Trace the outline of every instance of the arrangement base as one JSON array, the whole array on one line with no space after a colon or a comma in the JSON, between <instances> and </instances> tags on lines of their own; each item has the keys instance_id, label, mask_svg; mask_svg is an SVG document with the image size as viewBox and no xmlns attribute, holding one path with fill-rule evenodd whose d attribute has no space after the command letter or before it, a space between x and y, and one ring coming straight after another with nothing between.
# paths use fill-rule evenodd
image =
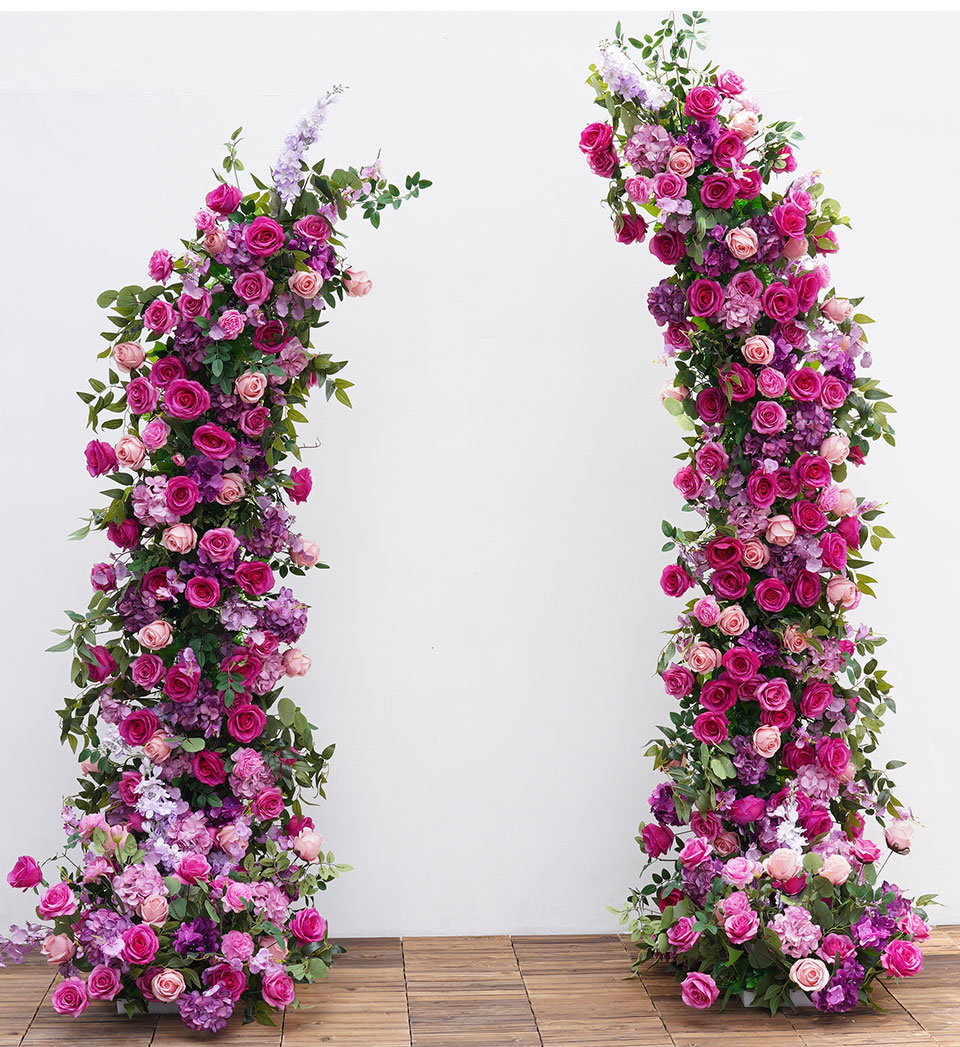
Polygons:
<instances>
[{"instance_id":1,"label":"arrangement base","mask_svg":"<svg viewBox=\"0 0 960 1047\"><path fill-rule=\"evenodd\" d=\"M147 1013L152 1014L179 1014L179 1005L175 1002L150 1001L147 1005ZM123 1000L118 999L116 1002L118 1014L126 1014Z\"/></svg>"},{"instance_id":2,"label":"arrangement base","mask_svg":"<svg viewBox=\"0 0 960 1047\"><path fill-rule=\"evenodd\" d=\"M812 1000L806 993L801 990L792 990L789 997L792 1004L798 1008L811 1008L815 1006ZM746 1007L750 1007L755 1006L756 994L751 990L743 990L740 995L742 1003Z\"/></svg>"}]
</instances>

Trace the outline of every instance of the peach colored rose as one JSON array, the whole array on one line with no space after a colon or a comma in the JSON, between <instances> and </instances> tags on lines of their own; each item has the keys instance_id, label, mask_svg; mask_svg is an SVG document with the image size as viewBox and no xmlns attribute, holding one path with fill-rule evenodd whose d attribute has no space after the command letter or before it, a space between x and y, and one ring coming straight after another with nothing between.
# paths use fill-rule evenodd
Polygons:
<instances>
[{"instance_id":1,"label":"peach colored rose","mask_svg":"<svg viewBox=\"0 0 960 1047\"><path fill-rule=\"evenodd\" d=\"M145 351L137 342L123 342L114 346L112 352L113 358L118 371L128 373L142 364L145 358Z\"/></svg>"},{"instance_id":2,"label":"peach colored rose","mask_svg":"<svg viewBox=\"0 0 960 1047\"><path fill-rule=\"evenodd\" d=\"M812 957L799 959L790 967L789 978L802 989L809 993L821 990L825 987L830 979L830 974L826 965L822 960Z\"/></svg>"},{"instance_id":3,"label":"peach colored rose","mask_svg":"<svg viewBox=\"0 0 960 1047\"><path fill-rule=\"evenodd\" d=\"M313 299L321 290L324 281L320 274L312 270L295 271L290 277L288 282L291 291L304 299Z\"/></svg>"},{"instance_id":4,"label":"peach colored rose","mask_svg":"<svg viewBox=\"0 0 960 1047\"><path fill-rule=\"evenodd\" d=\"M717 623L719 630L727 636L739 636L749 628L749 620L738 603L725 608L720 612Z\"/></svg>"},{"instance_id":5,"label":"peach colored rose","mask_svg":"<svg viewBox=\"0 0 960 1047\"><path fill-rule=\"evenodd\" d=\"M739 851L740 847L739 837L735 833L728 831L723 831L714 840L714 847L717 854L723 857L727 857Z\"/></svg>"},{"instance_id":6,"label":"peach colored rose","mask_svg":"<svg viewBox=\"0 0 960 1047\"><path fill-rule=\"evenodd\" d=\"M164 548L171 552L182 554L191 551L197 544L197 534L194 528L188 524L180 523L166 528L161 534L161 543Z\"/></svg>"},{"instance_id":7,"label":"peach colored rose","mask_svg":"<svg viewBox=\"0 0 960 1047\"><path fill-rule=\"evenodd\" d=\"M806 649L809 645L807 635L799 630L792 624L785 629L783 637L785 648L792 653L799 653Z\"/></svg>"},{"instance_id":8,"label":"peach colored rose","mask_svg":"<svg viewBox=\"0 0 960 1047\"><path fill-rule=\"evenodd\" d=\"M232 504L241 498L245 492L245 486L242 477L237 473L226 473L222 475L222 484L216 496L217 503L224 505Z\"/></svg>"},{"instance_id":9,"label":"peach colored rose","mask_svg":"<svg viewBox=\"0 0 960 1047\"><path fill-rule=\"evenodd\" d=\"M742 260L749 258L755 255L757 251L758 240L756 232L748 226L730 229L725 238L725 242L731 254L736 258ZM769 362L765 359L764 363Z\"/></svg>"},{"instance_id":10,"label":"peach colored rose","mask_svg":"<svg viewBox=\"0 0 960 1047\"><path fill-rule=\"evenodd\" d=\"M60 964L68 962L74 955L76 951L76 946L68 934L49 934L44 940L40 951L47 959L48 964Z\"/></svg>"},{"instance_id":11,"label":"peach colored rose","mask_svg":"<svg viewBox=\"0 0 960 1047\"><path fill-rule=\"evenodd\" d=\"M781 747L781 737L779 728L774 725L762 725L755 730L753 737L753 746L756 753L765 758L771 758Z\"/></svg>"},{"instance_id":12,"label":"peach colored rose","mask_svg":"<svg viewBox=\"0 0 960 1047\"><path fill-rule=\"evenodd\" d=\"M802 859L799 853L788 848L778 848L766 856L762 863L764 870L773 880L788 880L799 874L802 869Z\"/></svg>"},{"instance_id":13,"label":"peach colored rose","mask_svg":"<svg viewBox=\"0 0 960 1047\"><path fill-rule=\"evenodd\" d=\"M744 566L754 569L757 569L765 565L769 561L770 555L769 550L762 542L757 539L749 539L744 544L744 549L742 560Z\"/></svg>"},{"instance_id":14,"label":"peach colored rose","mask_svg":"<svg viewBox=\"0 0 960 1047\"><path fill-rule=\"evenodd\" d=\"M825 878L835 886L839 886L846 882L851 872L851 865L843 855L836 853L826 858L819 871L819 875Z\"/></svg>"},{"instance_id":15,"label":"peach colored rose","mask_svg":"<svg viewBox=\"0 0 960 1047\"><path fill-rule=\"evenodd\" d=\"M834 575L827 583L826 592L828 601L834 605L841 604L847 611L854 608L859 604L860 593L856 586L851 580L840 575Z\"/></svg>"},{"instance_id":16,"label":"peach colored rose","mask_svg":"<svg viewBox=\"0 0 960 1047\"><path fill-rule=\"evenodd\" d=\"M300 566L306 567L310 567L320 562L320 550L318 545L312 541L303 539L300 550L291 551L291 559Z\"/></svg>"},{"instance_id":17,"label":"peach colored rose","mask_svg":"<svg viewBox=\"0 0 960 1047\"><path fill-rule=\"evenodd\" d=\"M129 434L121 437L114 448L118 464L122 467L134 470L139 470L143 463L146 455L146 449L144 444L137 436Z\"/></svg>"},{"instance_id":18,"label":"peach colored rose","mask_svg":"<svg viewBox=\"0 0 960 1047\"><path fill-rule=\"evenodd\" d=\"M696 166L696 162L692 152L686 146L676 145L671 150L667 162L667 170L682 177L687 177L692 174Z\"/></svg>"},{"instance_id":19,"label":"peach colored rose","mask_svg":"<svg viewBox=\"0 0 960 1047\"><path fill-rule=\"evenodd\" d=\"M207 232L203 238L203 247L206 252L212 256L218 255L226 246L227 240L225 232L219 229L214 229Z\"/></svg>"},{"instance_id":20,"label":"peach colored rose","mask_svg":"<svg viewBox=\"0 0 960 1047\"><path fill-rule=\"evenodd\" d=\"M669 399L680 401L685 400L689 394L689 390L685 385L676 386L671 382L667 382L660 390L659 397L661 405Z\"/></svg>"},{"instance_id":21,"label":"peach colored rose","mask_svg":"<svg viewBox=\"0 0 960 1047\"><path fill-rule=\"evenodd\" d=\"M140 645L150 650L157 650L168 646L172 640L172 629L169 623L160 618L140 629L137 635Z\"/></svg>"},{"instance_id":22,"label":"peach colored rose","mask_svg":"<svg viewBox=\"0 0 960 1047\"><path fill-rule=\"evenodd\" d=\"M166 922L168 914L168 902L164 896L157 894L150 896L140 903L137 910L143 922L159 928Z\"/></svg>"},{"instance_id":23,"label":"peach colored rose","mask_svg":"<svg viewBox=\"0 0 960 1047\"><path fill-rule=\"evenodd\" d=\"M762 335L756 335L747 339L741 349L742 356L750 363L757 365L767 365L773 360L775 349L774 343L769 337Z\"/></svg>"},{"instance_id":24,"label":"peach colored rose","mask_svg":"<svg viewBox=\"0 0 960 1047\"><path fill-rule=\"evenodd\" d=\"M831 465L839 465L847 460L847 456L850 452L850 438L843 436L826 437L820 447L821 458L825 458Z\"/></svg>"},{"instance_id":25,"label":"peach colored rose","mask_svg":"<svg viewBox=\"0 0 960 1047\"><path fill-rule=\"evenodd\" d=\"M685 661L689 668L699 674L707 674L713 671L720 663L721 653L703 641L699 641L691 646L686 654Z\"/></svg>"},{"instance_id":26,"label":"peach colored rose","mask_svg":"<svg viewBox=\"0 0 960 1047\"><path fill-rule=\"evenodd\" d=\"M241 400L246 403L255 403L261 399L267 387L267 376L261 372L254 372L249 369L235 379L234 391Z\"/></svg>"},{"instance_id":27,"label":"peach colored rose","mask_svg":"<svg viewBox=\"0 0 960 1047\"><path fill-rule=\"evenodd\" d=\"M766 531L766 539L771 544L782 547L789 545L795 539L796 533L795 525L789 516L778 514L768 519Z\"/></svg>"},{"instance_id":28,"label":"peach colored rose","mask_svg":"<svg viewBox=\"0 0 960 1047\"><path fill-rule=\"evenodd\" d=\"M854 311L853 307L848 300L832 297L824 302L821 307L821 313L834 323L839 323L853 315Z\"/></svg>"},{"instance_id":29,"label":"peach colored rose","mask_svg":"<svg viewBox=\"0 0 960 1047\"><path fill-rule=\"evenodd\" d=\"M836 506L834 512L839 516L852 516L856 514L858 507L856 497L850 489L843 488L838 491L838 497Z\"/></svg>"},{"instance_id":30,"label":"peach colored rose","mask_svg":"<svg viewBox=\"0 0 960 1047\"><path fill-rule=\"evenodd\" d=\"M741 108L732 114L727 125L730 130L732 130L744 139L748 139L757 133L759 125L759 116L754 112L745 108Z\"/></svg>"},{"instance_id":31,"label":"peach colored rose","mask_svg":"<svg viewBox=\"0 0 960 1047\"><path fill-rule=\"evenodd\" d=\"M884 827L884 835L889 848L899 854L906 854L910 852L912 836L915 830L915 824L908 819L897 819L889 826Z\"/></svg>"},{"instance_id":32,"label":"peach colored rose","mask_svg":"<svg viewBox=\"0 0 960 1047\"><path fill-rule=\"evenodd\" d=\"M167 743L168 735L158 729L144 745L144 753L153 763L160 764L167 760L171 753L172 749Z\"/></svg>"},{"instance_id":33,"label":"peach colored rose","mask_svg":"<svg viewBox=\"0 0 960 1047\"><path fill-rule=\"evenodd\" d=\"M787 240L781 255L790 261L796 261L805 256L809 253L808 241L804 238L791 238Z\"/></svg>"},{"instance_id":34,"label":"peach colored rose","mask_svg":"<svg viewBox=\"0 0 960 1047\"><path fill-rule=\"evenodd\" d=\"M183 975L179 971L164 967L159 973L154 976L150 984L151 993L161 1002L171 1002L176 1000L185 989L185 983Z\"/></svg>"},{"instance_id":35,"label":"peach colored rose","mask_svg":"<svg viewBox=\"0 0 960 1047\"><path fill-rule=\"evenodd\" d=\"M315 862L322 851L324 840L322 835L311 829L304 829L293 839L293 848L300 858L306 862Z\"/></svg>"},{"instance_id":36,"label":"peach colored rose","mask_svg":"<svg viewBox=\"0 0 960 1047\"><path fill-rule=\"evenodd\" d=\"M372 281L367 272L362 270L357 271L351 270L346 271L343 277L343 285L348 295L352 297L363 297L370 293L373 286Z\"/></svg>"},{"instance_id":37,"label":"peach colored rose","mask_svg":"<svg viewBox=\"0 0 960 1047\"><path fill-rule=\"evenodd\" d=\"M293 677L304 676L310 670L312 663L312 659L298 648L290 648L284 653L283 658L284 671L287 676Z\"/></svg>"}]
</instances>

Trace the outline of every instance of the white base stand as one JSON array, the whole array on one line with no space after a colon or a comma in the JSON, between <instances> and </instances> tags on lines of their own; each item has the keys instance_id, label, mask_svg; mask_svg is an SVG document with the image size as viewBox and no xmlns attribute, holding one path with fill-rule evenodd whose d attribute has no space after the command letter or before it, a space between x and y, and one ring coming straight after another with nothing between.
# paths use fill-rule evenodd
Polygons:
<instances>
[{"instance_id":1,"label":"white base stand","mask_svg":"<svg viewBox=\"0 0 960 1047\"><path fill-rule=\"evenodd\" d=\"M179 1014L179 1005L175 1002L149 1001L147 1005L147 1014ZM118 1014L126 1015L126 1011L124 1005L124 1001L118 999L116 1002Z\"/></svg>"},{"instance_id":2,"label":"white base stand","mask_svg":"<svg viewBox=\"0 0 960 1047\"><path fill-rule=\"evenodd\" d=\"M810 996L801 990L797 989L791 991L789 998L794 1007L801 1008L811 1008L815 1006ZM742 1003L746 1007L750 1007L755 1005L756 995L752 990L743 990L740 995Z\"/></svg>"}]
</instances>

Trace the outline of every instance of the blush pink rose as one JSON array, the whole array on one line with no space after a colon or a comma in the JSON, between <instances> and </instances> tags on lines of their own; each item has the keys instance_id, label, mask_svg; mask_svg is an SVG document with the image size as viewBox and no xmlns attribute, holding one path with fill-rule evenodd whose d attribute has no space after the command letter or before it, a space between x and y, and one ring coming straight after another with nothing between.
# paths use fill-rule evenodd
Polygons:
<instances>
[{"instance_id":1,"label":"blush pink rose","mask_svg":"<svg viewBox=\"0 0 960 1047\"><path fill-rule=\"evenodd\" d=\"M137 911L145 923L161 928L167 919L169 906L166 898L158 893L149 896L140 903Z\"/></svg>"},{"instance_id":2,"label":"blush pink rose","mask_svg":"<svg viewBox=\"0 0 960 1047\"><path fill-rule=\"evenodd\" d=\"M727 636L739 636L748 629L750 624L748 618L739 605L735 604L727 607L720 613L717 623L719 630Z\"/></svg>"},{"instance_id":3,"label":"blush pink rose","mask_svg":"<svg viewBox=\"0 0 960 1047\"><path fill-rule=\"evenodd\" d=\"M217 503L223 505L229 505L239 500L245 494L245 486L242 477L237 473L225 473L222 477L222 481L221 486L216 496Z\"/></svg>"},{"instance_id":4,"label":"blush pink rose","mask_svg":"<svg viewBox=\"0 0 960 1047\"><path fill-rule=\"evenodd\" d=\"M343 278L344 287L348 295L352 297L363 297L371 292L373 285L371 279L366 271L356 271L351 269L346 271Z\"/></svg>"},{"instance_id":5,"label":"blush pink rose","mask_svg":"<svg viewBox=\"0 0 960 1047\"><path fill-rule=\"evenodd\" d=\"M143 464L146 454L146 447L138 436L128 434L121 437L115 446L115 452L118 464L122 467L134 470L139 470Z\"/></svg>"},{"instance_id":6,"label":"blush pink rose","mask_svg":"<svg viewBox=\"0 0 960 1047\"><path fill-rule=\"evenodd\" d=\"M48 964L62 964L68 962L74 955L76 951L75 944L68 934L50 934L44 940L40 951L47 959Z\"/></svg>"},{"instance_id":7,"label":"blush pink rose","mask_svg":"<svg viewBox=\"0 0 960 1047\"><path fill-rule=\"evenodd\" d=\"M848 300L831 297L824 302L821 307L822 314L828 319L835 323L839 324L853 315L854 311L853 307Z\"/></svg>"},{"instance_id":8,"label":"blush pink rose","mask_svg":"<svg viewBox=\"0 0 960 1047\"><path fill-rule=\"evenodd\" d=\"M826 858L821 867L818 874L826 879L835 886L840 886L846 882L851 872L851 865L843 855L836 853Z\"/></svg>"},{"instance_id":9,"label":"blush pink rose","mask_svg":"<svg viewBox=\"0 0 960 1047\"><path fill-rule=\"evenodd\" d=\"M668 157L666 166L669 171L685 178L692 174L696 166L696 161L690 149L682 145L676 145L671 150Z\"/></svg>"},{"instance_id":10,"label":"blush pink rose","mask_svg":"<svg viewBox=\"0 0 960 1047\"><path fill-rule=\"evenodd\" d=\"M744 544L744 549L742 559L744 565L753 569L759 568L769 562L770 554L766 546L760 541L756 539L749 539Z\"/></svg>"},{"instance_id":11,"label":"blush pink rose","mask_svg":"<svg viewBox=\"0 0 960 1047\"><path fill-rule=\"evenodd\" d=\"M227 242L227 238L225 232L219 229L213 229L205 233L202 241L204 250L210 255L215 257L221 253L226 246Z\"/></svg>"},{"instance_id":12,"label":"blush pink rose","mask_svg":"<svg viewBox=\"0 0 960 1047\"><path fill-rule=\"evenodd\" d=\"M315 298L323 286L323 278L319 273L312 270L300 270L294 272L290 277L288 283L290 290L299 297L308 300Z\"/></svg>"},{"instance_id":13,"label":"blush pink rose","mask_svg":"<svg viewBox=\"0 0 960 1047\"><path fill-rule=\"evenodd\" d=\"M748 226L732 229L726 234L725 242L731 254L736 258L742 260L752 257L757 251L758 240L756 232ZM759 362L768 363L769 359Z\"/></svg>"},{"instance_id":14,"label":"blush pink rose","mask_svg":"<svg viewBox=\"0 0 960 1047\"><path fill-rule=\"evenodd\" d=\"M773 545L784 547L792 543L796 536L796 526L790 517L781 514L768 518L765 536L767 541Z\"/></svg>"},{"instance_id":15,"label":"blush pink rose","mask_svg":"<svg viewBox=\"0 0 960 1047\"><path fill-rule=\"evenodd\" d=\"M762 861L763 868L767 875L776 880L788 880L800 874L803 868L802 859L799 853L789 848L777 848Z\"/></svg>"},{"instance_id":16,"label":"blush pink rose","mask_svg":"<svg viewBox=\"0 0 960 1047\"><path fill-rule=\"evenodd\" d=\"M771 339L764 335L755 335L747 339L741 349L741 353L748 363L756 365L765 365L770 363L774 357L775 347Z\"/></svg>"},{"instance_id":17,"label":"blush pink rose","mask_svg":"<svg viewBox=\"0 0 960 1047\"><path fill-rule=\"evenodd\" d=\"M150 990L159 1002L172 1002L179 998L185 988L184 976L178 971L170 968L164 968L153 977L150 983Z\"/></svg>"},{"instance_id":18,"label":"blush pink rose","mask_svg":"<svg viewBox=\"0 0 960 1047\"><path fill-rule=\"evenodd\" d=\"M762 725L755 730L753 737L753 746L756 753L765 758L771 758L779 750L781 743L781 735L778 727L771 725Z\"/></svg>"},{"instance_id":19,"label":"blush pink rose","mask_svg":"<svg viewBox=\"0 0 960 1047\"><path fill-rule=\"evenodd\" d=\"M894 852L900 854L908 854L911 848L911 842L915 829L915 824L908 819L897 819L888 826L884 827L884 834L887 845Z\"/></svg>"},{"instance_id":20,"label":"blush pink rose","mask_svg":"<svg viewBox=\"0 0 960 1047\"><path fill-rule=\"evenodd\" d=\"M838 465L846 460L850 452L850 445L849 436L836 434L828 436L822 441L819 451L820 456L824 458L832 465Z\"/></svg>"},{"instance_id":21,"label":"blush pink rose","mask_svg":"<svg viewBox=\"0 0 960 1047\"><path fill-rule=\"evenodd\" d=\"M322 835L311 829L303 829L293 841L293 848L300 858L307 862L314 862L322 851L324 840Z\"/></svg>"},{"instance_id":22,"label":"blush pink rose","mask_svg":"<svg viewBox=\"0 0 960 1047\"><path fill-rule=\"evenodd\" d=\"M715 626L720 616L719 606L715 597L711 596L706 596L697 600L693 609L693 613L701 625L709 628Z\"/></svg>"},{"instance_id":23,"label":"blush pink rose","mask_svg":"<svg viewBox=\"0 0 960 1047\"><path fill-rule=\"evenodd\" d=\"M112 354L117 370L123 373L127 373L141 366L145 358L145 353L141 345L135 342L122 342L113 347Z\"/></svg>"},{"instance_id":24,"label":"blush pink rose","mask_svg":"<svg viewBox=\"0 0 960 1047\"><path fill-rule=\"evenodd\" d=\"M300 549L291 551L291 558L293 562L303 567L311 567L320 562L321 552L319 547L315 542L308 540L302 540Z\"/></svg>"},{"instance_id":25,"label":"blush pink rose","mask_svg":"<svg viewBox=\"0 0 960 1047\"><path fill-rule=\"evenodd\" d=\"M234 391L241 400L246 403L255 403L261 399L267 387L267 376L261 372L254 372L249 369L235 379Z\"/></svg>"},{"instance_id":26,"label":"blush pink rose","mask_svg":"<svg viewBox=\"0 0 960 1047\"><path fill-rule=\"evenodd\" d=\"M168 736L163 731L156 731L144 745L144 755L154 763L161 764L168 759L172 751L171 747L167 743Z\"/></svg>"},{"instance_id":27,"label":"blush pink rose","mask_svg":"<svg viewBox=\"0 0 960 1047\"><path fill-rule=\"evenodd\" d=\"M312 665L312 659L298 648L290 648L283 654L283 663L285 675L292 677L304 676L310 669Z\"/></svg>"},{"instance_id":28,"label":"blush pink rose","mask_svg":"<svg viewBox=\"0 0 960 1047\"><path fill-rule=\"evenodd\" d=\"M751 110L742 107L730 116L727 127L745 140L750 138L757 132L759 125L759 116Z\"/></svg>"},{"instance_id":29,"label":"blush pink rose","mask_svg":"<svg viewBox=\"0 0 960 1047\"><path fill-rule=\"evenodd\" d=\"M137 634L138 639L141 645L149 650L156 650L164 648L172 642L172 628L168 622L159 619L141 628Z\"/></svg>"},{"instance_id":30,"label":"blush pink rose","mask_svg":"<svg viewBox=\"0 0 960 1047\"><path fill-rule=\"evenodd\" d=\"M784 631L783 638L785 648L792 653L800 653L808 647L809 643L807 635L799 630L796 626L791 624Z\"/></svg>"},{"instance_id":31,"label":"blush pink rose","mask_svg":"<svg viewBox=\"0 0 960 1047\"><path fill-rule=\"evenodd\" d=\"M830 978L830 972L823 961L814 957L798 959L791 967L789 973L790 979L800 988L809 993L821 990L826 986Z\"/></svg>"},{"instance_id":32,"label":"blush pink rose","mask_svg":"<svg viewBox=\"0 0 960 1047\"><path fill-rule=\"evenodd\" d=\"M161 535L161 545L170 552L181 554L187 553L197 545L197 535L195 529L188 524L180 523L165 528Z\"/></svg>"},{"instance_id":33,"label":"blush pink rose","mask_svg":"<svg viewBox=\"0 0 960 1047\"><path fill-rule=\"evenodd\" d=\"M721 657L720 652L715 649L705 642L699 641L690 647L685 656L687 666L696 673L703 675L710 673L720 664Z\"/></svg>"},{"instance_id":34,"label":"blush pink rose","mask_svg":"<svg viewBox=\"0 0 960 1047\"><path fill-rule=\"evenodd\" d=\"M828 601L835 605L842 605L846 610L854 609L859 603L861 594L855 584L849 579L839 575L835 575L828 581L826 591Z\"/></svg>"}]
</instances>

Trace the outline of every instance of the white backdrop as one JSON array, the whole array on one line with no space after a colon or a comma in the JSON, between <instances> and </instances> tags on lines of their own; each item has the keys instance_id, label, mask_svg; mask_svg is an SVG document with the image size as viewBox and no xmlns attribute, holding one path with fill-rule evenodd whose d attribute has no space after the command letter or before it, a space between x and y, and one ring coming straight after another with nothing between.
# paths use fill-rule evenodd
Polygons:
<instances>
[{"instance_id":1,"label":"white backdrop","mask_svg":"<svg viewBox=\"0 0 960 1047\"><path fill-rule=\"evenodd\" d=\"M671 481L680 433L657 404L659 335L645 311L646 288L663 274L646 248L615 245L599 201L605 185L588 172L576 147L580 128L598 114L583 83L597 38L611 33L616 15L56 15L0 19L4 330L2 378L3 721L1 871L21 852L46 857L59 847L59 799L73 788L74 760L59 744L55 710L67 685L67 657L43 654L64 608L86 605L89 564L106 552L106 540L64 541L100 488L83 470L84 409L72 392L98 371L99 290L145 279L147 257L188 230L226 136L243 123L245 163L264 175L285 130L326 84L349 83L321 149L338 163L364 163L379 149L395 178L419 168L436 186L373 232L355 219L350 261L372 272L375 294L337 310L323 346L351 363L355 410L317 401L308 431L324 442L308 459L318 483L299 520L333 566L298 585L314 609L305 644L316 667L288 691L339 747L319 825L340 859L358 867L332 887L325 904L335 934L604 931L640 863L633 837L654 779L641 751L670 706L651 671L676 605L659 594L660 520L680 512ZM960 920L957 891L956 740L956 421L955 266L948 264L956 145L955 19L945 16L714 15L712 57L741 73L772 114L805 121L801 166L825 166L828 187L855 221L833 268L837 284L874 316L874 372L896 394L900 447L880 450L856 479L859 492L890 500L887 523L899 538L881 552L879 602L864 601L865 616L891 639L883 653L902 710L887 731L884 756L909 760L897 777L924 824L911 855L887 867L907 888L948 894L940 920ZM29 903L3 885L0 918L25 918ZM624 17L634 35L651 29L657 16Z\"/></svg>"}]
</instances>

